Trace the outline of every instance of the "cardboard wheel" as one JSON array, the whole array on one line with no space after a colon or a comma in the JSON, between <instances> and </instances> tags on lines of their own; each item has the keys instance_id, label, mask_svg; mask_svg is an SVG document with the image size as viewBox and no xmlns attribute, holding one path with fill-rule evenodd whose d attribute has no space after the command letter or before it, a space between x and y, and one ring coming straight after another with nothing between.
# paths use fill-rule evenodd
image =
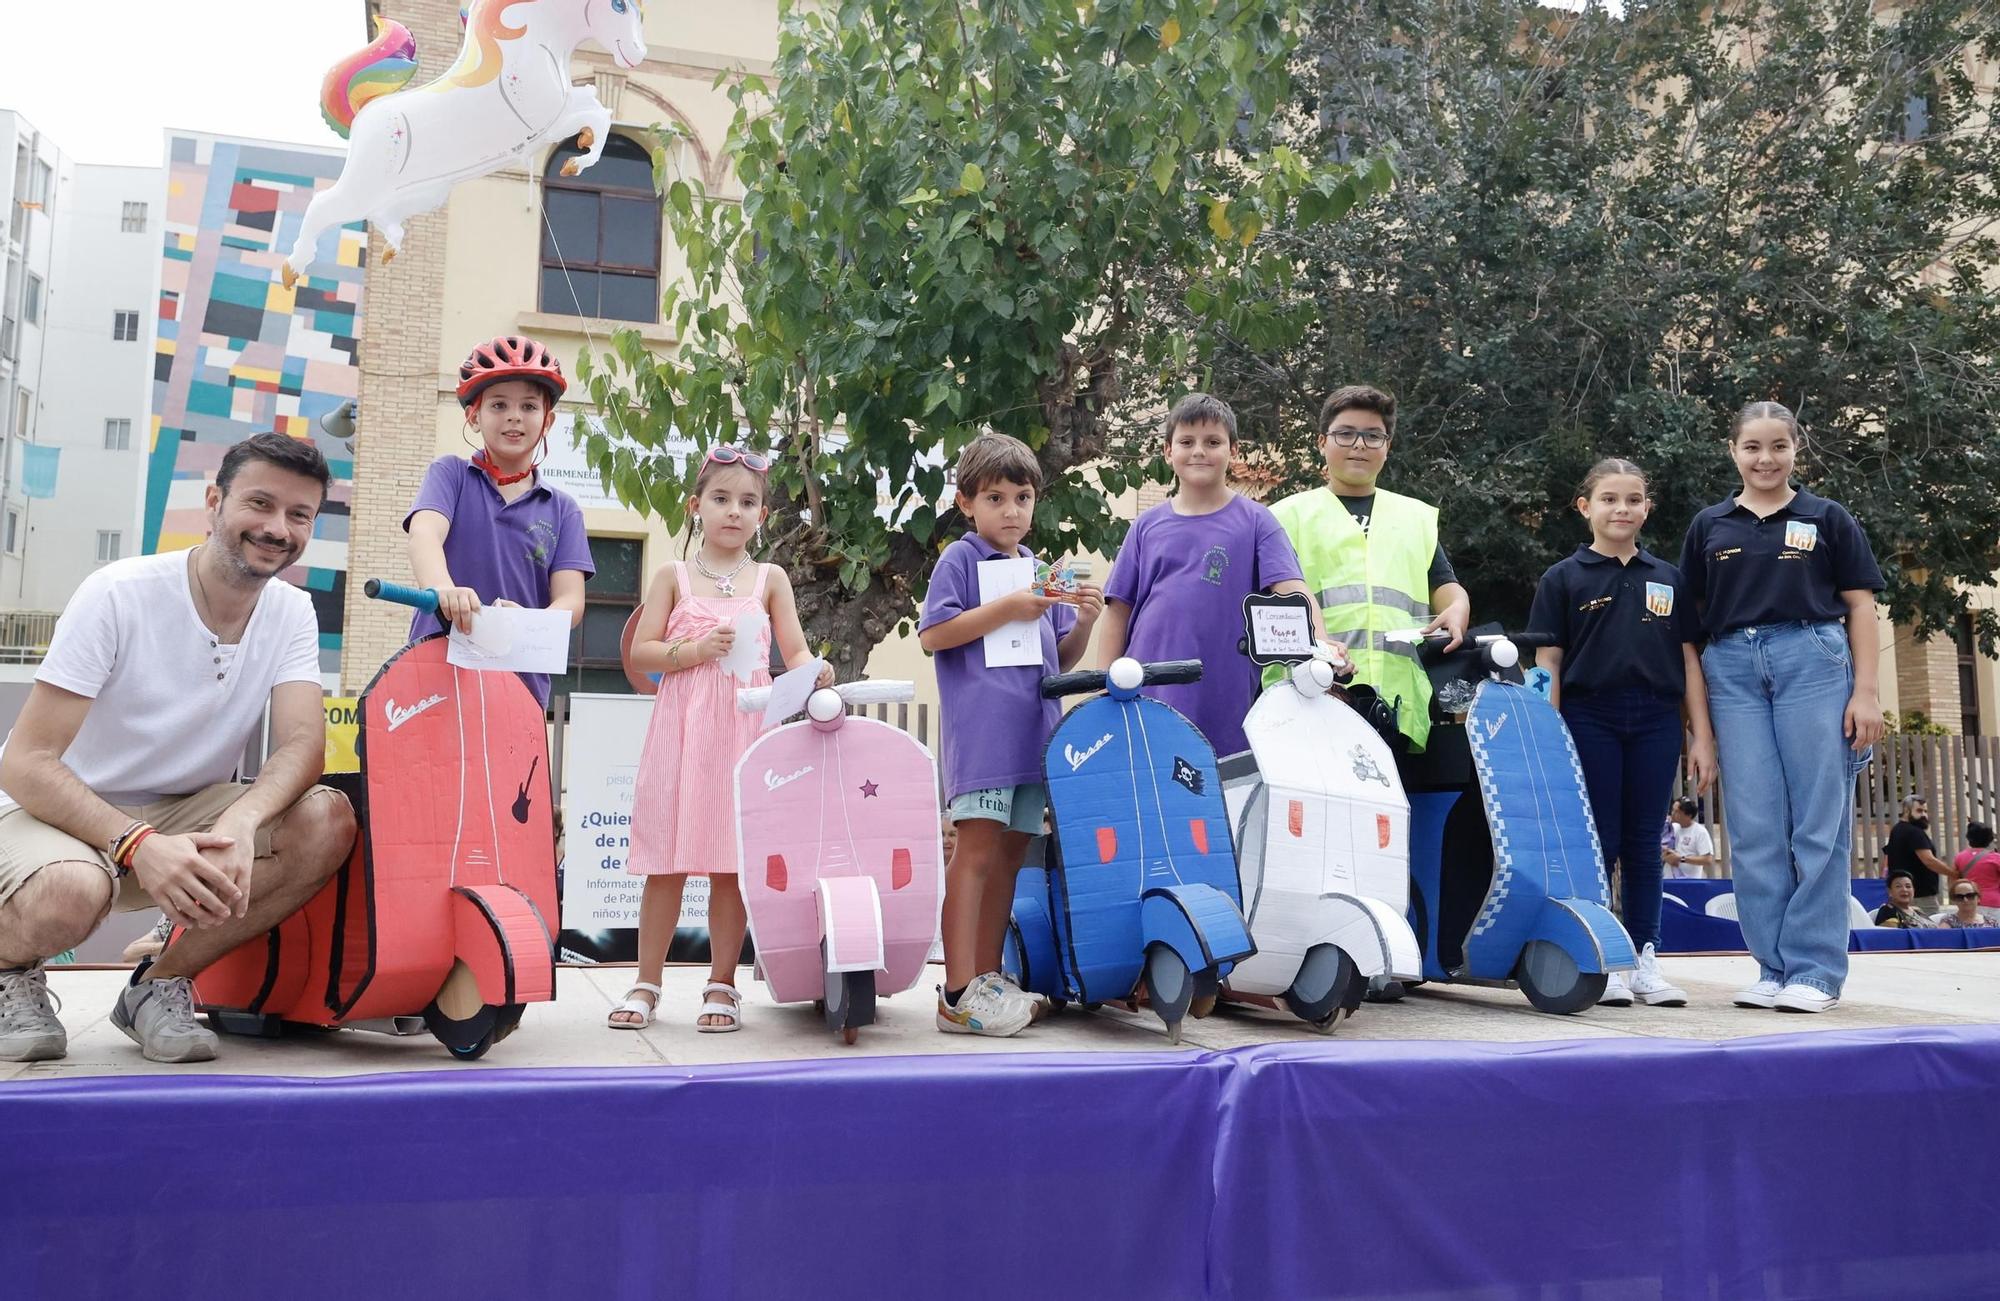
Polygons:
<instances>
[{"instance_id":1,"label":"cardboard wheel","mask_svg":"<svg viewBox=\"0 0 2000 1301\"><path fill-rule=\"evenodd\" d=\"M219 1035L276 1039L285 1033L285 1025L278 1016L237 1011L210 1009L205 1014L209 1027Z\"/></svg>"},{"instance_id":2,"label":"cardboard wheel","mask_svg":"<svg viewBox=\"0 0 2000 1301\"><path fill-rule=\"evenodd\" d=\"M487 1005L480 1002L476 982L469 967L460 959L454 965L437 995L422 1013L427 1028L457 1060L469 1061L478 1059L518 1024L522 1009L520 1005Z\"/></svg>"},{"instance_id":3,"label":"cardboard wheel","mask_svg":"<svg viewBox=\"0 0 2000 1301\"><path fill-rule=\"evenodd\" d=\"M1307 951L1292 985L1282 996L1287 1010L1323 1033L1329 1033L1342 1015L1349 1014L1360 1004L1368 982L1346 951L1333 944L1317 944Z\"/></svg>"},{"instance_id":4,"label":"cardboard wheel","mask_svg":"<svg viewBox=\"0 0 2000 1301\"><path fill-rule=\"evenodd\" d=\"M1213 1012L1218 1003L1220 995L1220 980L1212 968L1193 974L1194 993L1189 1005L1188 1014L1197 1019L1205 1018Z\"/></svg>"},{"instance_id":5,"label":"cardboard wheel","mask_svg":"<svg viewBox=\"0 0 2000 1301\"><path fill-rule=\"evenodd\" d=\"M1155 943L1147 947L1143 979L1149 1002L1165 1024L1170 1044L1178 1044L1181 1040L1182 1022L1195 998L1195 982L1192 974L1174 951L1165 944Z\"/></svg>"},{"instance_id":6,"label":"cardboard wheel","mask_svg":"<svg viewBox=\"0 0 2000 1301\"><path fill-rule=\"evenodd\" d=\"M876 988L875 971L849 972L828 972L825 976L824 1016L829 1031L841 1035L850 1046L857 1040L860 1027L872 1024L875 1018ZM822 941L822 954L824 959L825 945Z\"/></svg>"},{"instance_id":7,"label":"cardboard wheel","mask_svg":"<svg viewBox=\"0 0 2000 1301\"><path fill-rule=\"evenodd\" d=\"M1604 973L1583 973L1568 952L1550 941L1535 940L1525 948L1515 968L1514 978L1533 1006L1547 1014L1570 1015L1596 1005L1606 986L1609 977Z\"/></svg>"}]
</instances>

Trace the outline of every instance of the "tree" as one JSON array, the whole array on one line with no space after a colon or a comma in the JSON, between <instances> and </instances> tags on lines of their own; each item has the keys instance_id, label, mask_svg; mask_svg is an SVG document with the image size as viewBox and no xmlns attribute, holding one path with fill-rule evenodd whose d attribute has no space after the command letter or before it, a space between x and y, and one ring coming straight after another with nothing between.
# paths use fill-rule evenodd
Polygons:
<instances>
[{"instance_id":1,"label":"tree","mask_svg":"<svg viewBox=\"0 0 2000 1301\"><path fill-rule=\"evenodd\" d=\"M939 551L956 531L945 465L972 436L991 427L1033 445L1047 479L1031 544L1050 552L1110 549L1123 533L1105 500L1127 488L1133 468L1106 455L1130 376L1186 363L1191 332L1151 295L1147 270L1165 265L1203 286L1237 335L1276 348L1305 324L1286 288L1293 269L1265 233L1329 223L1390 182L1388 164L1310 163L1272 140L1272 114L1288 98L1296 6L1192 0L849 0L784 8L775 82L738 81L727 148L744 191L740 205L663 175L668 222L690 270L664 301L681 343L669 359L655 359L631 331L578 370L606 426L586 436L589 457L623 501L679 527L694 465L678 466L665 452L676 430L704 447L747 425L751 442L774 449L774 554L791 572L807 633L848 677L915 607Z\"/></svg>"},{"instance_id":2,"label":"tree","mask_svg":"<svg viewBox=\"0 0 2000 1301\"><path fill-rule=\"evenodd\" d=\"M1657 506L1645 537L1670 560L1694 511L1725 496L1737 482L1722 444L1730 414L1748 400L1782 400L1804 419L1806 482L1854 509L1883 563L1895 617L1945 629L1966 604L1955 584L1985 585L2000 566L2000 388L1995 185L2000 135L1968 69L2000 53L1991 17L1960 3L1918 0L1885 22L1867 0L1672 0L1570 14L1515 0L1379 0L1322 8L1295 57L1299 90L1286 125L1300 154L1341 158L1352 148L1394 149L1404 179L1376 219L1274 234L1296 259L1312 322L1296 344L1274 350L1188 314L1218 392L1252 415L1296 487L1319 481L1310 436L1319 401L1342 382L1372 381L1398 394L1400 431L1385 481L1440 504L1448 548L1473 594L1476 619L1522 620L1540 572L1588 536L1567 506L1585 469L1600 455L1627 455L1649 470ZM1978 616L1988 645L2000 628L1990 612Z\"/></svg>"}]
</instances>

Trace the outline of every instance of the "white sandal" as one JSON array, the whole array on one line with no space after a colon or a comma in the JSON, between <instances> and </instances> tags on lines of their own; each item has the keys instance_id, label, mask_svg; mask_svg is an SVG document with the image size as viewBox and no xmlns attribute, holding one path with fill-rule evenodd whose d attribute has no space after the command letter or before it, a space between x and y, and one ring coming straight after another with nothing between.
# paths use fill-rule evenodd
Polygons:
<instances>
[{"instance_id":1,"label":"white sandal","mask_svg":"<svg viewBox=\"0 0 2000 1301\"><path fill-rule=\"evenodd\" d=\"M615 1005L607 1015L607 1026L612 1029L631 1030L643 1029L652 1022L662 992L661 985L637 981L630 989L624 1000ZM614 1019L620 1012L637 1015L638 1019L629 1021ZM654 995L651 1003L632 996L643 991Z\"/></svg>"},{"instance_id":2,"label":"white sandal","mask_svg":"<svg viewBox=\"0 0 2000 1301\"><path fill-rule=\"evenodd\" d=\"M697 1018L696 1030L703 1033L723 1033L736 1031L741 1028L741 995L739 990L732 985L720 982L711 982L702 989L704 1000ZM703 1016L716 1016L728 1018L725 1024L702 1024L699 1018ZM726 994L729 1001L711 995Z\"/></svg>"}]
</instances>

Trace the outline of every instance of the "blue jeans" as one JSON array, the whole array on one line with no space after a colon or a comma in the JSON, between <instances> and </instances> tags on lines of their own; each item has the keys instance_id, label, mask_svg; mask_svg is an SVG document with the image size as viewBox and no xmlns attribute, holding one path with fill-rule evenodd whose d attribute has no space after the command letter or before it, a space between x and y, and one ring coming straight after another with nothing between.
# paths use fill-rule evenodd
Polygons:
<instances>
[{"instance_id":1,"label":"blue jeans","mask_svg":"<svg viewBox=\"0 0 2000 1301\"><path fill-rule=\"evenodd\" d=\"M1713 640L1701 654L1727 798L1731 868L1739 919L1748 947L1760 965L1760 979L1801 984L1838 996L1848 970L1850 863L1855 775L1868 759L1851 751L1843 734L1844 711L1855 686L1848 639L1841 621L1754 626L1734 631Z\"/></svg>"},{"instance_id":2,"label":"blue jeans","mask_svg":"<svg viewBox=\"0 0 2000 1301\"><path fill-rule=\"evenodd\" d=\"M1578 749L1606 867L1619 863L1622 920L1636 948L1658 943L1661 908L1662 868L1660 832L1666 817L1684 739L1679 699L1636 687L1573 699L1564 695L1561 712Z\"/></svg>"}]
</instances>

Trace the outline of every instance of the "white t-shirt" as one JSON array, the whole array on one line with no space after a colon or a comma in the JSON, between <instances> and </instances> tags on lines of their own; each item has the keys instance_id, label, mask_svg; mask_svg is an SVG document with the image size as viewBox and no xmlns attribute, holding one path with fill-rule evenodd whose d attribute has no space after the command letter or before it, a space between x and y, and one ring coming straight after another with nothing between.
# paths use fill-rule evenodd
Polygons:
<instances>
[{"instance_id":1,"label":"white t-shirt","mask_svg":"<svg viewBox=\"0 0 2000 1301\"><path fill-rule=\"evenodd\" d=\"M276 685L291 682L320 683L317 622L311 601L304 591L277 579L266 583L238 646L221 645L197 615L190 584L187 550L115 561L87 577L62 613L35 679L94 700L63 760L85 785L110 804L135 805L233 780ZM0 813L16 805L0 791Z\"/></svg>"},{"instance_id":2,"label":"white t-shirt","mask_svg":"<svg viewBox=\"0 0 2000 1301\"><path fill-rule=\"evenodd\" d=\"M1713 840L1704 824L1697 821L1684 828L1672 823L1673 840L1671 846L1674 852L1684 857L1691 855L1701 856L1714 854ZM1668 865L1669 876L1679 878L1699 878L1702 874L1702 866L1683 863Z\"/></svg>"}]
</instances>

